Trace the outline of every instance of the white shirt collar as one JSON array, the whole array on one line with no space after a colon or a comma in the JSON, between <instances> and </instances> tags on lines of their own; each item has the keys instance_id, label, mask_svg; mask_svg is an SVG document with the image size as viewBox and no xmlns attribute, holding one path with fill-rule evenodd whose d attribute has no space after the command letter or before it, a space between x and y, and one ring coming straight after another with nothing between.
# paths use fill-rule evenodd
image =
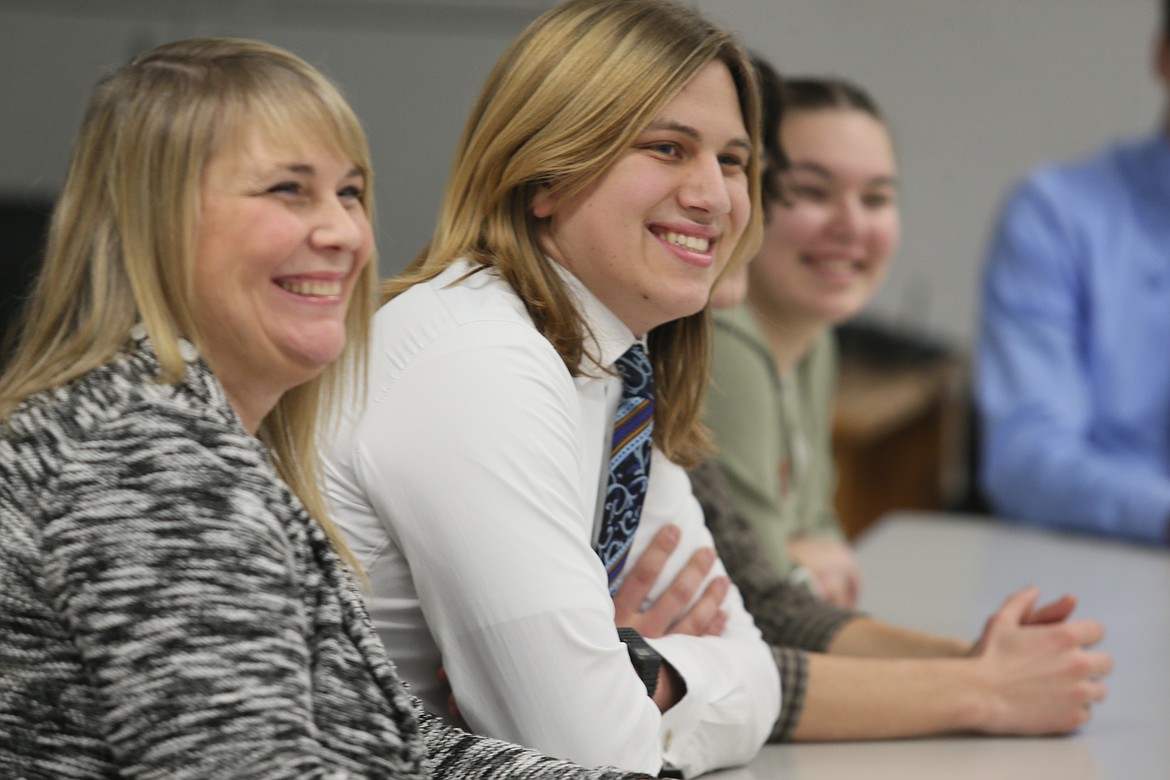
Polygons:
<instances>
[{"instance_id":1,"label":"white shirt collar","mask_svg":"<svg viewBox=\"0 0 1170 780\"><path fill-rule=\"evenodd\" d=\"M552 258L548 258L578 305L580 314L588 329L586 338L593 343L585 345L587 354L596 359L601 366L612 367L620 356L636 343L642 343L645 347L645 340L637 338L624 322L619 318L570 271ZM586 364L580 368L586 373L590 372Z\"/></svg>"}]
</instances>

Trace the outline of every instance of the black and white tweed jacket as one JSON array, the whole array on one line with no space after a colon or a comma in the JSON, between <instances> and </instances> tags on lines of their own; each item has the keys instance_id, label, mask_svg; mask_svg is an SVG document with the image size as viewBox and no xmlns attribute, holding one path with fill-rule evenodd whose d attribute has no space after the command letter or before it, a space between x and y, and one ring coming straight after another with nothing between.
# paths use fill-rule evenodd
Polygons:
<instances>
[{"instance_id":1,"label":"black and white tweed jacket","mask_svg":"<svg viewBox=\"0 0 1170 780\"><path fill-rule=\"evenodd\" d=\"M271 466L266 449L242 428L213 374L192 354L185 380L174 387L154 382L159 367L148 342L139 338L125 354L65 387L30 398L0 428L0 778L619 778L626 773L578 768L511 745L468 735L421 713L389 663L343 566L328 541Z\"/></svg>"}]
</instances>

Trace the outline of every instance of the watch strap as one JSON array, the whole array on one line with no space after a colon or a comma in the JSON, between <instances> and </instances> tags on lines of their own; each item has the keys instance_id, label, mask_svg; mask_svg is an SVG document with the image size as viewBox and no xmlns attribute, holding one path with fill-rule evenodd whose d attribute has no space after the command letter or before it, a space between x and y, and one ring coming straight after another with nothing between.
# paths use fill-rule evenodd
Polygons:
<instances>
[{"instance_id":1,"label":"watch strap","mask_svg":"<svg viewBox=\"0 0 1170 780\"><path fill-rule=\"evenodd\" d=\"M630 627L618 627L618 636L620 641L626 645L632 665L647 689L647 695L652 697L656 691L662 660L661 655L649 645L637 630Z\"/></svg>"}]
</instances>

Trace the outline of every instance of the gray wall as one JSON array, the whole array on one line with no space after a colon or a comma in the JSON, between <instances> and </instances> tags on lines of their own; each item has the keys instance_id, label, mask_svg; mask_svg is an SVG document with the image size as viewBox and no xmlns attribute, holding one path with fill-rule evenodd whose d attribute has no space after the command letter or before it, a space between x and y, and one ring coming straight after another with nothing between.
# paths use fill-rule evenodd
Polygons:
<instances>
[{"instance_id":1,"label":"gray wall","mask_svg":"<svg viewBox=\"0 0 1170 780\"><path fill-rule=\"evenodd\" d=\"M1149 53L1157 18L1157 0L699 0L698 6L773 61L783 73L834 73L855 79L871 89L892 119L902 167L905 238L890 279L871 313L918 332L967 345L972 337L980 256L999 199L1015 177L1041 161L1085 154L1109 138L1146 131L1159 119L1162 92L1150 73ZM368 128L378 177L380 245L387 274L407 262L426 241L453 146L481 81L509 41L549 0L0 0L0 195L53 194L61 183L70 142L96 75L154 43L194 34L229 34L264 38L305 56L339 82Z\"/></svg>"},{"instance_id":2,"label":"gray wall","mask_svg":"<svg viewBox=\"0 0 1170 780\"><path fill-rule=\"evenodd\" d=\"M71 143L95 79L140 51L165 41L195 35L228 35L259 38L290 49L316 65L339 84L366 127L376 172L379 246L383 273L390 273L406 264L428 240L455 143L484 78L507 45L551 0L475 0L406 2L398 0L0 0L0 196L54 194L63 180Z\"/></svg>"}]
</instances>

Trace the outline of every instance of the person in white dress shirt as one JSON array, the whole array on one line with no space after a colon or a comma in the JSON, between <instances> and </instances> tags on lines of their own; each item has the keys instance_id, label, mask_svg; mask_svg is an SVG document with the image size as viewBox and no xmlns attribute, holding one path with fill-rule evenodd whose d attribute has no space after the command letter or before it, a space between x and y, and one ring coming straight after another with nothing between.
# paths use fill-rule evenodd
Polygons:
<instances>
[{"instance_id":1,"label":"person in white dress shirt","mask_svg":"<svg viewBox=\"0 0 1170 780\"><path fill-rule=\"evenodd\" d=\"M669 522L678 540L650 600L697 561L713 562L712 541L684 470L710 450L700 416L709 370L709 291L722 272L751 258L760 241L758 97L749 59L735 39L691 10L668 0L571 0L544 14L518 37L489 76L459 144L431 244L404 273L384 285L384 304L376 315L365 404L344 418L325 466L332 506L370 585L369 613L403 676L432 711L449 712L441 668L468 727L583 763L688 776L750 761L778 718L780 688L773 657L717 560L697 592L718 607L699 616L683 608L679 631L648 641L657 672L645 683L614 627L638 616L618 614L594 546L600 525L613 420L623 383L613 364L635 342L644 345L655 372L654 446L644 516L628 560L635 561Z\"/></svg>"}]
</instances>

